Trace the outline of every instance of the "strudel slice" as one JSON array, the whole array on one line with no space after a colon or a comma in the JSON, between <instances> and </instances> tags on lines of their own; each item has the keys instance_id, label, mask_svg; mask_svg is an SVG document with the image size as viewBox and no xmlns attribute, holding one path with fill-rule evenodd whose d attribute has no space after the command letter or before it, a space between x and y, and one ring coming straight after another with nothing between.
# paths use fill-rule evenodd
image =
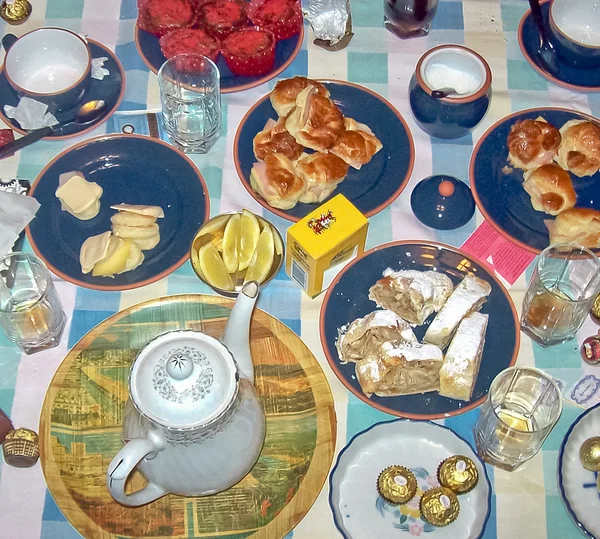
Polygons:
<instances>
[{"instance_id":1,"label":"strudel slice","mask_svg":"<svg viewBox=\"0 0 600 539\"><path fill-rule=\"evenodd\" d=\"M409 322L415 324L422 324L432 312L438 312L453 291L453 283L446 275L432 271L401 270L397 272L388 267L383 273L383 277L376 282L369 290L369 298L377 303L382 308L391 310Z\"/></svg>"},{"instance_id":2,"label":"strudel slice","mask_svg":"<svg viewBox=\"0 0 600 539\"><path fill-rule=\"evenodd\" d=\"M390 310L377 310L344 326L338 330L338 338L336 345L341 363L355 362L375 353L384 342L395 340L402 340L410 342L416 342L416 338L409 323Z\"/></svg>"},{"instance_id":3,"label":"strudel slice","mask_svg":"<svg viewBox=\"0 0 600 539\"><path fill-rule=\"evenodd\" d=\"M355 372L363 393L369 398L373 393L382 397L415 394L439 390L439 373L443 359L442 351L436 346L398 340L384 343L375 354L369 356L355 364Z\"/></svg>"},{"instance_id":4,"label":"strudel slice","mask_svg":"<svg viewBox=\"0 0 600 539\"><path fill-rule=\"evenodd\" d=\"M440 372L440 395L454 399L466 401L470 400L477 376L485 341L485 337L488 321L488 315L475 312L464 318L458 327L457 331L448 348Z\"/></svg>"},{"instance_id":5,"label":"strudel slice","mask_svg":"<svg viewBox=\"0 0 600 539\"><path fill-rule=\"evenodd\" d=\"M436 345L443 349L447 345L459 324L463 318L473 312L478 311L485 302L491 291L491 287L488 282L472 275L467 275L456 288L433 320L423 338L424 342Z\"/></svg>"}]
</instances>

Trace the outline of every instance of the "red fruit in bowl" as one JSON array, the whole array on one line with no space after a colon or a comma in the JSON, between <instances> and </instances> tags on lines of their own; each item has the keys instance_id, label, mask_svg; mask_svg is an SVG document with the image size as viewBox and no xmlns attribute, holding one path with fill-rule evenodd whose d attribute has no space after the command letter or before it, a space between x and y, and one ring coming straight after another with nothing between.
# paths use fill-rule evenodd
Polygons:
<instances>
[{"instance_id":1,"label":"red fruit in bowl","mask_svg":"<svg viewBox=\"0 0 600 539\"><path fill-rule=\"evenodd\" d=\"M10 129L0 129L0 147L1 147L15 140L13 131ZM14 153L13 153L6 156L7 157L14 155Z\"/></svg>"},{"instance_id":2,"label":"red fruit in bowl","mask_svg":"<svg viewBox=\"0 0 600 539\"><path fill-rule=\"evenodd\" d=\"M217 39L222 40L234 30L246 27L248 20L246 10L246 2L238 0L216 0L204 4L200 7L202 24L206 31Z\"/></svg>"},{"instance_id":3,"label":"red fruit in bowl","mask_svg":"<svg viewBox=\"0 0 600 539\"><path fill-rule=\"evenodd\" d=\"M221 51L229 68L235 75L246 76L253 76L265 74L269 72L273 69L275 58L275 49L276 39L272 32L255 27L248 27L231 33L222 43Z\"/></svg>"},{"instance_id":4,"label":"red fruit in bowl","mask_svg":"<svg viewBox=\"0 0 600 539\"><path fill-rule=\"evenodd\" d=\"M252 23L262 29L272 31L278 41L286 39L301 32L303 20L300 3L294 0L251 0L248 10L248 15Z\"/></svg>"},{"instance_id":5,"label":"red fruit in bowl","mask_svg":"<svg viewBox=\"0 0 600 539\"><path fill-rule=\"evenodd\" d=\"M167 59L179 54L189 53L202 55L208 57L215 62L219 53L220 45L219 41L211 36L202 29L193 29L185 28L171 31L161 37L159 41L162 53Z\"/></svg>"},{"instance_id":6,"label":"red fruit in bowl","mask_svg":"<svg viewBox=\"0 0 600 539\"><path fill-rule=\"evenodd\" d=\"M196 22L196 16L191 4L190 0L147 0L143 3L140 3L138 25L143 29L155 35L160 36L171 30L179 28L191 27Z\"/></svg>"}]
</instances>

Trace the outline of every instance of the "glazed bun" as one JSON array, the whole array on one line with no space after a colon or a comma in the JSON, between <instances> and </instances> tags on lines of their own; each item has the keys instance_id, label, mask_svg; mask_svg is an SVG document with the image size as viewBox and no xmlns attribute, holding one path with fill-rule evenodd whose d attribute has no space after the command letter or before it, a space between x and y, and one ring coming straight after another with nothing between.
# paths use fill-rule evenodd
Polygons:
<instances>
[{"instance_id":1,"label":"glazed bun","mask_svg":"<svg viewBox=\"0 0 600 539\"><path fill-rule=\"evenodd\" d=\"M293 164L288 158L280 154L272 153L265 156L264 162L259 162L255 163L251 171L250 182L254 190L264 198L270 206L282 209L289 209L295 206L306 187L304 180L296 174Z\"/></svg>"},{"instance_id":2,"label":"glazed bun","mask_svg":"<svg viewBox=\"0 0 600 539\"><path fill-rule=\"evenodd\" d=\"M567 170L580 177L590 176L596 173L600 168L600 126L593 122L582 120L572 120L565 123L560 130L562 141L558 150L557 154L554 158L563 169Z\"/></svg>"},{"instance_id":3,"label":"glazed bun","mask_svg":"<svg viewBox=\"0 0 600 539\"><path fill-rule=\"evenodd\" d=\"M589 208L573 208L560 213L554 221L545 221L550 237L550 244L565 242L574 242L588 248L600 248L600 212Z\"/></svg>"},{"instance_id":4,"label":"glazed bun","mask_svg":"<svg viewBox=\"0 0 600 539\"><path fill-rule=\"evenodd\" d=\"M563 211L574 207L576 202L576 196L569 173L556 164L548 164L540 167L534 170L525 171L523 186L525 190L531 197L531 203L534 209L555 216Z\"/></svg>"},{"instance_id":5,"label":"glazed bun","mask_svg":"<svg viewBox=\"0 0 600 539\"><path fill-rule=\"evenodd\" d=\"M524 170L529 170L537 168L543 165L551 163L559 147L561 140L561 135L557 128L547 122L541 117L534 120L524 120L515 122L511 128L507 141L507 144L509 152L508 159L513 166Z\"/></svg>"},{"instance_id":6,"label":"glazed bun","mask_svg":"<svg viewBox=\"0 0 600 539\"><path fill-rule=\"evenodd\" d=\"M297 76L292 78L278 81L275 86L270 95L271 104L277 113L279 117L286 117L296 105L296 98L300 92L309 86L314 87L319 94L325 97L329 97L329 91L319 82L301 76Z\"/></svg>"}]
</instances>

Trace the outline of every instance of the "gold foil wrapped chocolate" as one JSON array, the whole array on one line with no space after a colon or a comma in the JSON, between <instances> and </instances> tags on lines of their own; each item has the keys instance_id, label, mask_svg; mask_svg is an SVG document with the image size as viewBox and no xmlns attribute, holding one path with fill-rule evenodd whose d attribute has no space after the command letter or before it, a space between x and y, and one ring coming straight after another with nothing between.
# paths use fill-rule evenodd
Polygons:
<instances>
[{"instance_id":1,"label":"gold foil wrapped chocolate","mask_svg":"<svg viewBox=\"0 0 600 539\"><path fill-rule=\"evenodd\" d=\"M26 21L30 16L32 9L31 3L27 0L10 0L0 3L0 17L10 24L17 25Z\"/></svg>"},{"instance_id":2,"label":"gold foil wrapped chocolate","mask_svg":"<svg viewBox=\"0 0 600 539\"><path fill-rule=\"evenodd\" d=\"M600 294L598 294L594 300L590 312L591 317L596 324L600 324Z\"/></svg>"},{"instance_id":3,"label":"gold foil wrapped chocolate","mask_svg":"<svg viewBox=\"0 0 600 539\"><path fill-rule=\"evenodd\" d=\"M381 497L385 499L388 503L395 505L406 503L414 497L417 489L417 481L412 471L402 466L396 465L385 468L379 475L377 485L377 489Z\"/></svg>"},{"instance_id":4,"label":"gold foil wrapped chocolate","mask_svg":"<svg viewBox=\"0 0 600 539\"><path fill-rule=\"evenodd\" d=\"M33 466L37 461L39 457L39 438L37 433L32 430L24 428L19 428L9 432L6 437L2 445L4 459L7 464L16 467L24 468Z\"/></svg>"},{"instance_id":5,"label":"gold foil wrapped chocolate","mask_svg":"<svg viewBox=\"0 0 600 539\"><path fill-rule=\"evenodd\" d=\"M591 471L600 471L600 437L596 436L588 439L581 445L579 453L580 460L584 468Z\"/></svg>"},{"instance_id":6,"label":"gold foil wrapped chocolate","mask_svg":"<svg viewBox=\"0 0 600 539\"><path fill-rule=\"evenodd\" d=\"M446 487L438 487L426 491L421 497L419 506L420 506L421 517L432 525L440 527L445 526L453 522L458 516L460 510L460 506L457 495L453 491Z\"/></svg>"},{"instance_id":7,"label":"gold foil wrapped chocolate","mask_svg":"<svg viewBox=\"0 0 600 539\"><path fill-rule=\"evenodd\" d=\"M458 494L463 494L472 490L477 484L479 477L478 471L473 461L468 457L461 455L454 455L444 460L439 466L437 472L438 480L443 487L449 488L454 492Z\"/></svg>"}]
</instances>

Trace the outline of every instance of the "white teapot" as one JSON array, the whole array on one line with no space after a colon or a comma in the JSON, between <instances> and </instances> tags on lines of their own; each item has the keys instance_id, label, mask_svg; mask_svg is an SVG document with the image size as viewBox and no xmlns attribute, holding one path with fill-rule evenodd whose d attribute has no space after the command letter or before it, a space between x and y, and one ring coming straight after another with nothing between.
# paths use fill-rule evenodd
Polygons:
<instances>
[{"instance_id":1,"label":"white teapot","mask_svg":"<svg viewBox=\"0 0 600 539\"><path fill-rule=\"evenodd\" d=\"M150 342L139 352L132 365L129 378L130 397L125 407L122 437L126 444L113 459L107 471L107 487L115 500L126 506L143 505L170 493L186 496L201 496L214 494L227 489L241 480L251 469L257 460L264 442L265 432L265 415L253 386L254 372L249 345L249 331L251 315L258 296L258 283L249 281L243 288L231 312L221 342L213 337L191 330L172 331L161 335ZM124 490L126 479L136 467L148 481L147 487L128 495Z\"/></svg>"}]
</instances>

